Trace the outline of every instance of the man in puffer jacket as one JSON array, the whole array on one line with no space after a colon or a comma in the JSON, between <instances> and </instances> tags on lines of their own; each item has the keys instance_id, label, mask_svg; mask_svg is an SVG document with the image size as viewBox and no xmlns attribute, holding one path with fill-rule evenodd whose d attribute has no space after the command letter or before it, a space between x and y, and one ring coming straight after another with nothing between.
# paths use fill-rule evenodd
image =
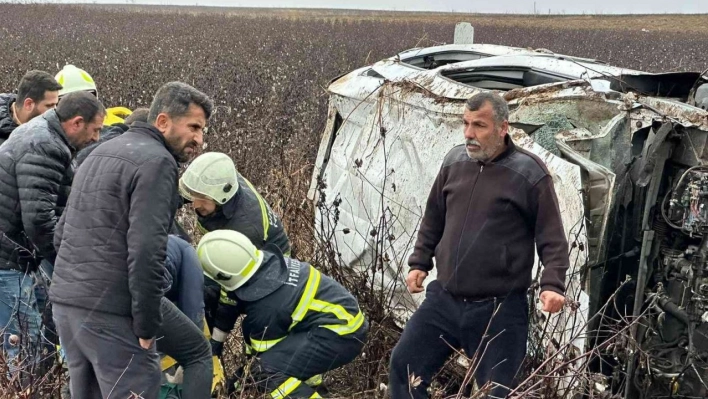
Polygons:
<instances>
[{"instance_id":1,"label":"man in puffer jacket","mask_svg":"<svg viewBox=\"0 0 708 399\"><path fill-rule=\"evenodd\" d=\"M116 123L110 126L104 126L101 131L99 140L91 144L77 153L76 158L76 167L78 168L89 155L94 150L100 145L108 141L118 137L128 130L130 126L135 122L147 123L149 108L138 108L124 120L125 123ZM170 228L170 233L175 235L191 244L193 241L180 222L176 218ZM178 208L181 208L181 203Z\"/></svg>"},{"instance_id":2,"label":"man in puffer jacket","mask_svg":"<svg viewBox=\"0 0 708 399\"><path fill-rule=\"evenodd\" d=\"M45 72L36 70L33 70L26 73L21 80L17 90L17 94L9 93L0 94L0 145L9 138L9 136L20 124L25 123L37 116L56 106L58 101L58 91L63 88L52 76Z\"/></svg>"},{"instance_id":3,"label":"man in puffer jacket","mask_svg":"<svg viewBox=\"0 0 708 399\"><path fill-rule=\"evenodd\" d=\"M77 150L97 139L105 113L103 106L96 98L85 93L78 93L64 99L56 110L52 109L16 129L9 138L0 148L0 327L4 327L3 340L4 348L11 359L16 358L19 349L9 339L11 335L26 331L30 342L30 350L36 350L40 322L33 294L34 274L40 261L53 264L56 254L53 244L53 238L57 222L64 209L73 177L72 159Z\"/></svg>"},{"instance_id":4,"label":"man in puffer jacket","mask_svg":"<svg viewBox=\"0 0 708 399\"><path fill-rule=\"evenodd\" d=\"M240 314L245 314L242 327L245 344L255 356L255 361L251 367L251 374L263 390L273 398L318 398L322 397L307 383L311 378L349 363L360 353L367 338L368 324L354 296L338 283L305 262L283 257L276 246L269 246L259 251L244 234L231 230L216 230L205 235L198 245L197 252L204 272L225 290L232 305L220 303L212 335L212 352L219 356L225 340Z\"/></svg>"},{"instance_id":5,"label":"man in puffer jacket","mask_svg":"<svg viewBox=\"0 0 708 399\"><path fill-rule=\"evenodd\" d=\"M105 126L101 129L99 140L83 149L77 153L76 158L77 167L80 166L90 153L100 145L110 140L119 136L128 130L131 124L138 121L140 122L147 123L149 108L137 108L131 115L126 118L124 122L119 122L109 126Z\"/></svg>"},{"instance_id":6,"label":"man in puffer jacket","mask_svg":"<svg viewBox=\"0 0 708 399\"><path fill-rule=\"evenodd\" d=\"M146 398L157 397L160 387L159 357L154 349L162 323L169 319L163 310L164 266L169 227L172 223L179 199L177 189L178 163L189 161L202 145L204 129L213 109L213 102L203 93L182 82L169 82L161 87L154 96L147 123L134 123L128 131L101 145L89 155L77 172L65 212L60 220L54 239L57 250L57 260L50 290L54 318L69 364L72 394L78 397L128 397L137 393Z\"/></svg>"}]
</instances>

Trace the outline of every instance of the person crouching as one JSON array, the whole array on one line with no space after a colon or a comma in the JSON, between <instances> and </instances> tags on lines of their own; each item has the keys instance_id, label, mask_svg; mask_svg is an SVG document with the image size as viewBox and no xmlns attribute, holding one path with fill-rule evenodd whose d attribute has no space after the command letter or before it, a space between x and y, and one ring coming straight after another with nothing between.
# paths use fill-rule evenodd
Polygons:
<instances>
[{"instance_id":1,"label":"person crouching","mask_svg":"<svg viewBox=\"0 0 708 399\"><path fill-rule=\"evenodd\" d=\"M321 398L315 389L305 382L311 378L349 363L361 352L366 341L369 325L354 296L338 283L307 263L284 257L275 246L267 246L259 251L246 236L234 230L216 230L205 235L198 244L197 252L205 274L221 285L230 300L230 304L220 303L212 335L212 351L219 357L223 349L223 343L240 315L245 314L242 326L246 349L256 357L250 370L259 387L273 398Z\"/></svg>"}]
</instances>

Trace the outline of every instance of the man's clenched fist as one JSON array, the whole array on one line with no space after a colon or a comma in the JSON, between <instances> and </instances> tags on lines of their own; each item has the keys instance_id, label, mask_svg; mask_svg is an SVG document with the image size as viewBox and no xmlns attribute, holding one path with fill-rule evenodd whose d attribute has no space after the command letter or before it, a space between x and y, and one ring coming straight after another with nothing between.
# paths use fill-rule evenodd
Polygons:
<instances>
[{"instance_id":1,"label":"man's clenched fist","mask_svg":"<svg viewBox=\"0 0 708 399\"><path fill-rule=\"evenodd\" d=\"M406 279L406 283L410 293L419 293L423 291L423 280L427 277L428 273L424 271L418 270L411 270L408 275Z\"/></svg>"},{"instance_id":2,"label":"man's clenched fist","mask_svg":"<svg viewBox=\"0 0 708 399\"><path fill-rule=\"evenodd\" d=\"M562 295L552 291L543 291L540 295L540 300L543 305L542 310L551 313L555 313L559 311L563 308L565 301L565 297Z\"/></svg>"}]
</instances>

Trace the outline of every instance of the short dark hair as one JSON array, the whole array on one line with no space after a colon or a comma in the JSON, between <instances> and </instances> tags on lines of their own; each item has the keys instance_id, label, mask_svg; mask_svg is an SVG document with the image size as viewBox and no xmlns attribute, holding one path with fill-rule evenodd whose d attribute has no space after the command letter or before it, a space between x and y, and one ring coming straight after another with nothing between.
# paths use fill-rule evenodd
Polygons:
<instances>
[{"instance_id":1,"label":"short dark hair","mask_svg":"<svg viewBox=\"0 0 708 399\"><path fill-rule=\"evenodd\" d=\"M164 85L157 91L150 107L150 111L148 117L148 123L154 123L159 113L167 113L171 118L180 117L186 115L191 104L195 104L203 109L207 120L210 118L213 107L213 102L207 95L187 84L174 81L176 82L170 82Z\"/></svg>"},{"instance_id":2,"label":"short dark hair","mask_svg":"<svg viewBox=\"0 0 708 399\"><path fill-rule=\"evenodd\" d=\"M471 111L477 111L487 103L491 104L493 111L495 124L498 126L509 118L509 112L508 105L505 99L499 95L493 92L481 92L468 99L466 103L466 108Z\"/></svg>"},{"instance_id":3,"label":"short dark hair","mask_svg":"<svg viewBox=\"0 0 708 399\"><path fill-rule=\"evenodd\" d=\"M149 112L149 108L143 108L138 108L133 111L124 121L125 124L129 126L136 122L143 122L147 123L148 119Z\"/></svg>"},{"instance_id":4,"label":"short dark hair","mask_svg":"<svg viewBox=\"0 0 708 399\"><path fill-rule=\"evenodd\" d=\"M24 75L21 80L18 87L16 100L18 104L22 104L28 98L32 99L35 102L43 101L46 91L59 91L64 87L56 81L54 77L45 71L35 70L31 70Z\"/></svg>"},{"instance_id":5,"label":"short dark hair","mask_svg":"<svg viewBox=\"0 0 708 399\"><path fill-rule=\"evenodd\" d=\"M97 115L101 114L106 115L106 110L102 103L92 93L85 91L76 91L64 95L56 108L56 112L60 122L64 122L77 116L81 116L87 123L92 121Z\"/></svg>"}]
</instances>

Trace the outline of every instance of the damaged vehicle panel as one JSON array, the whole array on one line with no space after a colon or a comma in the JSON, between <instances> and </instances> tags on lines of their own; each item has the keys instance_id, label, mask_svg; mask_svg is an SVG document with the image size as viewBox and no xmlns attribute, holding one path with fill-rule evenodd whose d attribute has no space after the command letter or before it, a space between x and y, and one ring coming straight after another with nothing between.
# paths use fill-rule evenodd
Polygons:
<instances>
[{"instance_id":1,"label":"damaged vehicle panel","mask_svg":"<svg viewBox=\"0 0 708 399\"><path fill-rule=\"evenodd\" d=\"M532 327L550 345L569 343L580 353L595 349L593 358L572 363L604 376L603 384L584 384L581 379L566 378L558 387L559 397L571 392L600 392L628 398L708 397L708 146L707 79L699 72L650 73L611 66L598 61L526 49L477 44L458 44L409 50L331 81L328 119L318 153L309 196L319 207L337 207L334 213L318 212L314 218L317 233L336 241L342 264L367 271L375 263L381 272L371 274L389 295L398 323L402 326L423 299L423 295L410 295L405 288L406 262L412 250L429 191L445 154L462 140L462 116L465 100L479 91L496 90L507 99L510 109L510 135L516 144L540 156L552 174L571 251L571 266L567 275L567 296L575 305L552 317L534 312L559 328ZM605 343L616 335L603 320L619 325L631 322L631 341L622 347ZM534 280L543 268L537 259ZM533 300L538 296L538 286L532 286ZM436 278L434 268L426 283Z\"/></svg>"}]
</instances>

